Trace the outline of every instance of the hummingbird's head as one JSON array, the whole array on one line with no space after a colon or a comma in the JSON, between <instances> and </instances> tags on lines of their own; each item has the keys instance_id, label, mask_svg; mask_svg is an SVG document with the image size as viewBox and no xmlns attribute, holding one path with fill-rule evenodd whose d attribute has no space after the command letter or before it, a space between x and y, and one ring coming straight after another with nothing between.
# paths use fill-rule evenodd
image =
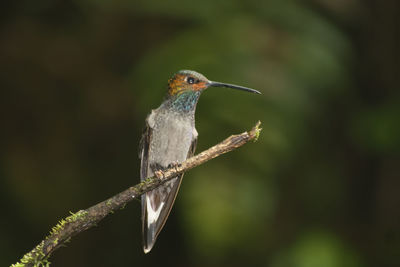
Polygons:
<instances>
[{"instance_id":1,"label":"hummingbird's head","mask_svg":"<svg viewBox=\"0 0 400 267\"><path fill-rule=\"evenodd\" d=\"M184 92L193 91L193 92L200 91L200 92L208 87L209 80L201 74L194 71L188 70L181 70L174 74L174 75L168 82L168 94L171 96L178 95Z\"/></svg>"},{"instance_id":2,"label":"hummingbird's head","mask_svg":"<svg viewBox=\"0 0 400 267\"><path fill-rule=\"evenodd\" d=\"M225 87L260 94L260 92L256 90L245 87L230 84L211 81L201 74L194 71L188 70L181 70L176 73L168 82L168 96L167 94L165 105L174 109L187 112L190 111L194 111L201 92L209 87Z\"/></svg>"},{"instance_id":3,"label":"hummingbird's head","mask_svg":"<svg viewBox=\"0 0 400 267\"><path fill-rule=\"evenodd\" d=\"M249 88L231 84L216 82L208 80L205 76L197 72L189 70L180 70L169 80L168 85L168 94L171 96L175 96L185 92L200 92L210 87L225 87L255 93L261 94L259 91Z\"/></svg>"}]
</instances>

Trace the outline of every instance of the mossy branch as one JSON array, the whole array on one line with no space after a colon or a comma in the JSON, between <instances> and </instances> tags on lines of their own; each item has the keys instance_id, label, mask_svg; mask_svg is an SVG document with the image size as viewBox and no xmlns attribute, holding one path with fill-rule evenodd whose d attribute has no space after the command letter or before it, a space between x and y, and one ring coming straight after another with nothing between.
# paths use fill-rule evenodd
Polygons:
<instances>
[{"instance_id":1,"label":"mossy branch","mask_svg":"<svg viewBox=\"0 0 400 267\"><path fill-rule=\"evenodd\" d=\"M178 174L183 173L210 160L223 154L231 151L243 145L251 140L256 141L261 130L259 121L257 124L250 131L235 135L229 137L220 143L190 158L178 165L160 172L161 179L155 176L150 177L138 184L129 188L118 194L85 210L81 210L76 213L72 213L67 218L63 219L51 230L49 235L43 240L32 250L23 256L21 261L11 266L50 266L48 259L53 252L68 241L74 236L96 225L104 218L111 213L125 206L128 202L174 178Z\"/></svg>"}]
</instances>

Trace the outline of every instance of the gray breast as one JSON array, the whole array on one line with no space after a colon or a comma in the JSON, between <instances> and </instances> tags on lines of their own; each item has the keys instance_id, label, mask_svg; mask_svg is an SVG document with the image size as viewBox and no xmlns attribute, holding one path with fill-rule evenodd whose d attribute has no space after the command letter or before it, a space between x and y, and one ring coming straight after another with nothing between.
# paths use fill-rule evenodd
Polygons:
<instances>
[{"instance_id":1,"label":"gray breast","mask_svg":"<svg viewBox=\"0 0 400 267\"><path fill-rule=\"evenodd\" d=\"M149 117L148 123L153 129L152 139L150 145L149 157L150 163L157 163L166 168L170 164L176 162L182 162L186 159L192 142L197 136L197 132L194 127L194 123L191 116L184 116L178 113L165 111L163 112L153 112Z\"/></svg>"}]
</instances>

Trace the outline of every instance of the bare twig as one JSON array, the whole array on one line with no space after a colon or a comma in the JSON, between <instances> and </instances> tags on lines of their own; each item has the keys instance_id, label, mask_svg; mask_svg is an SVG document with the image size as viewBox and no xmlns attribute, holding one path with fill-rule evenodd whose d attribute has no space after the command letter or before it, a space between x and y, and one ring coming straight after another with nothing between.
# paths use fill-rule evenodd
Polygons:
<instances>
[{"instance_id":1,"label":"bare twig","mask_svg":"<svg viewBox=\"0 0 400 267\"><path fill-rule=\"evenodd\" d=\"M248 132L236 135L232 135L220 143L188 159L184 162L176 166L170 168L162 172L162 180L154 176L148 178L137 185L133 186L118 194L85 210L81 210L75 213L62 220L51 230L49 235L43 240L32 250L23 256L21 261L11 266L49 266L48 258L53 252L74 236L94 226L109 214L125 206L128 202L172 179L178 174L185 172L214 158L231 151L243 145L251 140L256 141L261 130L259 122Z\"/></svg>"}]
</instances>

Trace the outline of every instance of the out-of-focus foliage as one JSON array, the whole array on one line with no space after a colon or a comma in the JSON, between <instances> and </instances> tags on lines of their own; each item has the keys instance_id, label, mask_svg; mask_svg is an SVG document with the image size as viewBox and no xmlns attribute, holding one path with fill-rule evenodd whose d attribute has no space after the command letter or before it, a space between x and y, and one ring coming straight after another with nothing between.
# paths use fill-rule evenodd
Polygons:
<instances>
[{"instance_id":1,"label":"out-of-focus foliage","mask_svg":"<svg viewBox=\"0 0 400 267\"><path fill-rule=\"evenodd\" d=\"M152 252L144 256L141 246L140 204L134 202L101 223L98 227L76 237L68 246L57 251L50 260L56 266L272 266L317 267L400 266L400 200L399 187L400 117L398 41L395 37L398 5L395 0L379 1L272 0L268 1L160 1L43 1L9 1L0 8L0 87L1 146L0 163L0 198L3 214L0 226L0 266L6 266L16 261L42 239L50 228L70 211L86 208L138 182L139 164L137 149L146 114L161 103L169 76L181 69L192 69L202 73L211 80L233 83L255 88L263 92L261 96L220 88L209 89L201 96L196 113L196 126L199 133L198 152L216 143L228 135L248 129L258 120L262 121L263 131L258 141L210 162L187 173L173 211Z\"/></svg>"}]
</instances>

